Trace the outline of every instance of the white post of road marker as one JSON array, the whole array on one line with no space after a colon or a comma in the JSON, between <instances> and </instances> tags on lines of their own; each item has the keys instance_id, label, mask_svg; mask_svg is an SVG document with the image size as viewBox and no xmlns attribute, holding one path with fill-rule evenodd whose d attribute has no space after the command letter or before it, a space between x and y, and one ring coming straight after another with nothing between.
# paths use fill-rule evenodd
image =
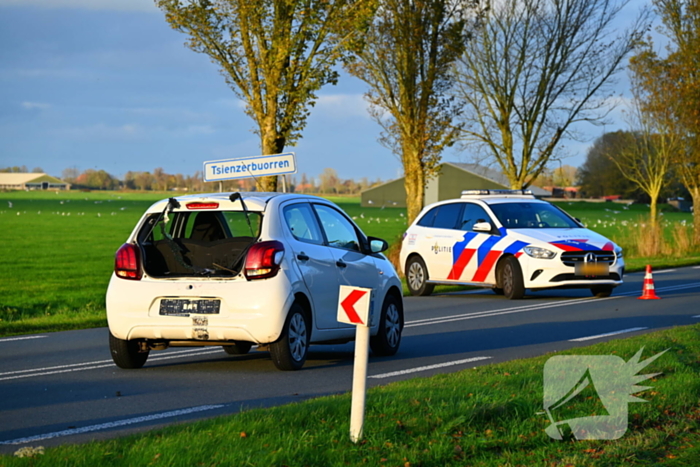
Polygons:
<instances>
[{"instance_id":1,"label":"white post of road marker","mask_svg":"<svg viewBox=\"0 0 700 467\"><path fill-rule=\"evenodd\" d=\"M372 289L346 286L340 286L339 300L337 318L339 322L356 325L356 336L353 375L352 398L350 424L350 438L353 443L359 442L362 437L364 420L368 358L370 334L370 306Z\"/></svg>"},{"instance_id":2,"label":"white post of road marker","mask_svg":"<svg viewBox=\"0 0 700 467\"><path fill-rule=\"evenodd\" d=\"M350 429L350 438L353 443L357 443L362 439L365 408L367 374L370 332L370 326L358 325L356 328L356 335L353 378Z\"/></svg>"}]
</instances>

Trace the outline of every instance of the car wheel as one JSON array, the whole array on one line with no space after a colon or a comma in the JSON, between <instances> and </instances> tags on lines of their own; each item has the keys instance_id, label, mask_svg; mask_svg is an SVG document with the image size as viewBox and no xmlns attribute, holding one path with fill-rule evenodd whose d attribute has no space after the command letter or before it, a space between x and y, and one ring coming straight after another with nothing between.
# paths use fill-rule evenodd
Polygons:
<instances>
[{"instance_id":1,"label":"car wheel","mask_svg":"<svg viewBox=\"0 0 700 467\"><path fill-rule=\"evenodd\" d=\"M229 345L222 346L225 352L230 355L244 355L248 353L252 347L252 343L240 341L241 342L234 342L233 344Z\"/></svg>"},{"instance_id":2,"label":"car wheel","mask_svg":"<svg viewBox=\"0 0 700 467\"><path fill-rule=\"evenodd\" d=\"M611 296L614 287L607 285L599 285L597 286L592 286L590 289L593 296L599 298L605 298Z\"/></svg>"},{"instance_id":3,"label":"car wheel","mask_svg":"<svg viewBox=\"0 0 700 467\"><path fill-rule=\"evenodd\" d=\"M305 311L298 303L292 305L284 325L280 338L275 342L270 345L270 354L274 364L279 369L285 371L300 370L303 366L307 356L310 339L310 332L308 320Z\"/></svg>"},{"instance_id":4,"label":"car wheel","mask_svg":"<svg viewBox=\"0 0 700 467\"><path fill-rule=\"evenodd\" d=\"M434 288L434 284L427 283L428 277L427 269L423 260L419 256L414 256L409 259L406 266L405 276L410 293L415 296L427 296L431 294Z\"/></svg>"},{"instance_id":5,"label":"car wheel","mask_svg":"<svg viewBox=\"0 0 700 467\"><path fill-rule=\"evenodd\" d=\"M374 354L378 356L392 356L397 352L400 345L403 326L404 325L403 312L399 299L392 295L388 295L384 301L380 317L379 328L377 334L370 338L370 346Z\"/></svg>"},{"instance_id":6,"label":"car wheel","mask_svg":"<svg viewBox=\"0 0 700 467\"><path fill-rule=\"evenodd\" d=\"M137 369L143 367L149 355L149 350L144 352L140 351L139 340L124 340L114 337L110 331L109 340L110 351L114 362L119 368L126 369Z\"/></svg>"},{"instance_id":7,"label":"car wheel","mask_svg":"<svg viewBox=\"0 0 700 467\"><path fill-rule=\"evenodd\" d=\"M504 296L510 299L520 299L524 297L524 291L525 293L522 271L518 260L513 256L509 256L504 259L500 267L499 284L503 291Z\"/></svg>"}]
</instances>

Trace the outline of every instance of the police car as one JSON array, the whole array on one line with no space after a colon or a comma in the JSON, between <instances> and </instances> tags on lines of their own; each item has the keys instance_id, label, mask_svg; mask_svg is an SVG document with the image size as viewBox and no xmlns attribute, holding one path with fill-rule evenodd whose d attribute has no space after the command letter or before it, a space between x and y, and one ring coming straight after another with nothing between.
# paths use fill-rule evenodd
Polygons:
<instances>
[{"instance_id":1,"label":"police car","mask_svg":"<svg viewBox=\"0 0 700 467\"><path fill-rule=\"evenodd\" d=\"M370 309L370 345L375 355L393 355L399 348L404 321L400 279L391 263L380 253L388 247L384 240L366 236L338 206L326 200L312 196L276 193L228 193L185 196L161 200L148 208L125 243L116 253L115 266L106 295L110 350L114 361L120 368L140 368L145 364L150 351L174 347L221 346L229 354L246 354L255 344L258 350L269 350L273 362L280 370L299 370L305 362L309 344L340 343L355 339L355 326L337 322L337 314L340 285L371 288Z\"/></svg>"},{"instance_id":2,"label":"police car","mask_svg":"<svg viewBox=\"0 0 700 467\"><path fill-rule=\"evenodd\" d=\"M461 198L432 204L423 209L404 235L399 261L404 267L408 288L413 295L429 295L436 284L468 284L489 287L497 294L502 294L511 299L521 299L527 289L576 288L588 288L597 297L609 297L614 288L622 283L625 265L621 248L606 238L584 227L579 221L552 204L535 198L530 192L521 190L469 190L463 192Z\"/></svg>"}]
</instances>

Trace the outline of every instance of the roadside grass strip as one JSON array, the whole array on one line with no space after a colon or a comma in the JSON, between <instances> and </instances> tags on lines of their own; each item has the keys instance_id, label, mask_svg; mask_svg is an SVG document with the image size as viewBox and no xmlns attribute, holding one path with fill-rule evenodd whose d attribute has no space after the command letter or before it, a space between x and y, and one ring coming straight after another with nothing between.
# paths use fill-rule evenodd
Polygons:
<instances>
[{"instance_id":1,"label":"roadside grass strip","mask_svg":"<svg viewBox=\"0 0 700 467\"><path fill-rule=\"evenodd\" d=\"M173 426L123 438L50 448L32 458L0 456L1 466L133 466L137 465L192 466L404 466L634 466L661 465L680 466L697 465L700 458L700 324L605 342L530 359L487 365L427 378L415 378L372 388L368 391L363 440L355 445L349 439L351 394L324 397L272 408L245 410L237 414ZM562 440L551 439L544 431L551 423L543 413L543 378L545 363L554 355L589 355L616 356L629 363L642 347L642 360L668 350L637 374L658 374L629 390L647 403L628 403L629 416L626 433L620 439L577 441L569 435ZM561 419L599 415L604 410L600 398L581 394L560 408L569 414ZM38 448L40 440L17 447ZM236 392L236 379L232 377L231 392Z\"/></svg>"}]
</instances>

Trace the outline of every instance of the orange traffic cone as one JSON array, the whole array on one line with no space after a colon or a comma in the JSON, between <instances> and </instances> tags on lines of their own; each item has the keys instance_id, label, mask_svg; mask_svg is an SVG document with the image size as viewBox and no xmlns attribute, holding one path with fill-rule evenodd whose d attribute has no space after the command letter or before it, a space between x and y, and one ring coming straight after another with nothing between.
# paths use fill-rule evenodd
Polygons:
<instances>
[{"instance_id":1,"label":"orange traffic cone","mask_svg":"<svg viewBox=\"0 0 700 467\"><path fill-rule=\"evenodd\" d=\"M661 299L655 293L655 289L652 274L651 266L647 264L646 271L643 284L643 292L642 296L638 297L638 299Z\"/></svg>"}]
</instances>

